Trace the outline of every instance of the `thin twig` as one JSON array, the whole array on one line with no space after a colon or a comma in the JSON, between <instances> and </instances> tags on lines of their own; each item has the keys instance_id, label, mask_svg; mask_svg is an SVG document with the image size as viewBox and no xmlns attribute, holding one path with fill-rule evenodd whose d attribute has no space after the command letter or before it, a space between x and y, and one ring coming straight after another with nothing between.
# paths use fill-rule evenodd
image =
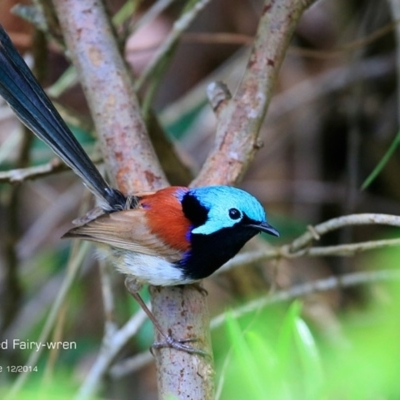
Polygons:
<instances>
[{"instance_id":1,"label":"thin twig","mask_svg":"<svg viewBox=\"0 0 400 400\"><path fill-rule=\"evenodd\" d=\"M121 349L138 331L146 319L146 314L140 309L122 328L109 337L104 336L102 347L95 362L92 366L75 399L76 400L85 400L91 398L96 391L104 375L107 371L112 361Z\"/></svg>"},{"instance_id":2,"label":"thin twig","mask_svg":"<svg viewBox=\"0 0 400 400\"><path fill-rule=\"evenodd\" d=\"M144 367L154 360L150 352L146 351L146 352L139 353L134 356L121 361L118 363L112 366L108 372L112 379L119 379L125 376L129 373L140 370L143 366Z\"/></svg>"},{"instance_id":3,"label":"thin twig","mask_svg":"<svg viewBox=\"0 0 400 400\"><path fill-rule=\"evenodd\" d=\"M331 219L313 227L313 230L319 235L323 235L334 230L351 225L364 225L379 224L400 227L400 216L384 214L364 213L366 214L354 214ZM294 253L310 244L314 239L313 233L308 231L292 242L289 248L289 253Z\"/></svg>"},{"instance_id":4,"label":"thin twig","mask_svg":"<svg viewBox=\"0 0 400 400\"><path fill-rule=\"evenodd\" d=\"M57 158L55 158L46 163L41 165L24 168L13 169L8 171L0 172L0 183L20 183L29 180L33 180L51 175L57 173L69 170L69 168ZM91 159L96 164L102 161L102 157L99 156Z\"/></svg>"},{"instance_id":5,"label":"thin twig","mask_svg":"<svg viewBox=\"0 0 400 400\"><path fill-rule=\"evenodd\" d=\"M400 227L400 217L392 215L382 214L355 214L332 219L317 225L308 230L290 243L279 247L274 247L270 246L260 251L245 252L239 254L228 262L215 273L218 274L246 265L255 264L261 261L282 258L294 258L308 256L312 257L331 256L350 256L360 252L372 250L387 247L400 246L400 239L392 239L380 240L320 247L308 247L316 238L316 234L320 237L328 232L348 226L374 224L382 224L392 226Z\"/></svg>"},{"instance_id":6,"label":"thin twig","mask_svg":"<svg viewBox=\"0 0 400 400\"><path fill-rule=\"evenodd\" d=\"M99 264L100 268L100 273L102 294L104 311L105 319L105 323L104 336L109 339L117 330L117 325L115 321L115 308L114 293L112 287L112 280L110 272L110 266L104 260L100 260Z\"/></svg>"},{"instance_id":7,"label":"thin twig","mask_svg":"<svg viewBox=\"0 0 400 400\"><path fill-rule=\"evenodd\" d=\"M196 2L192 2L193 6L184 11L183 15L177 20L174 23L171 31L150 62L139 78L136 80L134 88L137 93L143 86L143 85L153 73L159 64L173 48L182 34L190 25L197 16L200 11L211 1L209 0L200 0Z\"/></svg>"},{"instance_id":8,"label":"thin twig","mask_svg":"<svg viewBox=\"0 0 400 400\"><path fill-rule=\"evenodd\" d=\"M326 279L309 282L291 287L287 290L276 291L272 296L266 296L248 303L231 311L232 318L238 318L264 307L281 302L289 301L299 297L311 294L330 290L343 287L349 287L358 285L378 282L383 281L390 281L400 279L400 270L383 270L379 271L371 271L351 273L339 276L332 276ZM224 313L212 319L210 328L215 329L221 326L226 321L226 315Z\"/></svg>"},{"instance_id":9,"label":"thin twig","mask_svg":"<svg viewBox=\"0 0 400 400\"><path fill-rule=\"evenodd\" d=\"M400 239L389 239L385 240L368 241L364 242L347 244L331 246L317 247L311 247L311 248L298 251L295 253L291 253L283 254L289 258L307 256L315 257L330 256L352 256L358 253L366 251L374 250L386 247L393 247L400 246Z\"/></svg>"},{"instance_id":10,"label":"thin twig","mask_svg":"<svg viewBox=\"0 0 400 400\"><path fill-rule=\"evenodd\" d=\"M168 6L172 4L175 0L157 0L146 12L139 20L133 23L131 28L130 30L130 34L131 34L137 31L144 26L149 24L163 12Z\"/></svg>"},{"instance_id":11,"label":"thin twig","mask_svg":"<svg viewBox=\"0 0 400 400\"><path fill-rule=\"evenodd\" d=\"M40 177L44 177L59 171L67 170L67 167L58 159L54 159L49 162L42 165L24 168L15 169L3 172L0 172L0 183L19 183L28 180L36 179Z\"/></svg>"},{"instance_id":12,"label":"thin twig","mask_svg":"<svg viewBox=\"0 0 400 400\"><path fill-rule=\"evenodd\" d=\"M400 20L388 23L369 34L363 37L328 50L317 50L291 45L288 49L288 54L295 54L300 56L324 60L336 58L342 56L346 52L350 52L367 46L373 43L392 32L400 22ZM227 32L184 32L181 37L182 43L198 43L210 45L230 44L231 45L250 45L253 41L255 37L246 34ZM140 47L134 47L130 50L136 53L145 52L151 52L158 48L162 42L154 44Z\"/></svg>"}]
</instances>

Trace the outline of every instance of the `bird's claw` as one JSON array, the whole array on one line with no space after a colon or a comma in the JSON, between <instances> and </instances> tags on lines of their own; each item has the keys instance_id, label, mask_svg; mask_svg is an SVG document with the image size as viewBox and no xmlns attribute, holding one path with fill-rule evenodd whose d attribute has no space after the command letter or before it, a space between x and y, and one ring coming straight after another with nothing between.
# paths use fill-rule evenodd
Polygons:
<instances>
[{"instance_id":1,"label":"bird's claw","mask_svg":"<svg viewBox=\"0 0 400 400\"><path fill-rule=\"evenodd\" d=\"M208 296L208 291L203 287L202 286L200 282L196 282L198 283L192 283L192 287L198 291L198 292L204 296Z\"/></svg>"},{"instance_id":2,"label":"bird's claw","mask_svg":"<svg viewBox=\"0 0 400 400\"><path fill-rule=\"evenodd\" d=\"M186 353L199 355L205 357L210 357L208 353L200 349L187 345L185 343L191 343L199 340L196 338L190 338L178 340L169 335L165 335L165 341L159 342L155 342L151 347L151 352L154 356L153 350L156 350L164 348L172 348L177 350L186 352Z\"/></svg>"}]
</instances>

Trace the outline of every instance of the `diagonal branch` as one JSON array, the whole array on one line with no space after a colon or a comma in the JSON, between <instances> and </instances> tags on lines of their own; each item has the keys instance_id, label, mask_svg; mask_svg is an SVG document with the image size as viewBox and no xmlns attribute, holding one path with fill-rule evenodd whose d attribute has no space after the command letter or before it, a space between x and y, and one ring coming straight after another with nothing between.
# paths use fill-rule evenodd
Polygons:
<instances>
[{"instance_id":1,"label":"diagonal branch","mask_svg":"<svg viewBox=\"0 0 400 400\"><path fill-rule=\"evenodd\" d=\"M243 78L230 102L221 113L217 123L217 131L214 146L205 163L200 173L193 183L194 187L209 184L234 184L240 180L259 147L257 141L260 128L266 114L268 106L272 97L277 76L294 30L301 15L313 1L289 0L267 0L264 5L258 28Z\"/></svg>"}]
</instances>

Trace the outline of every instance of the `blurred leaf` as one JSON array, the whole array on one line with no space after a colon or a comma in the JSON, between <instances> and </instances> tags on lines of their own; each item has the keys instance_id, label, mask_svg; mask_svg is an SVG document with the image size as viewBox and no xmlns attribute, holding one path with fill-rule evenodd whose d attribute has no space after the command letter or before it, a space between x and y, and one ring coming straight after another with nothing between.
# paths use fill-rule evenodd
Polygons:
<instances>
[{"instance_id":1,"label":"blurred leaf","mask_svg":"<svg viewBox=\"0 0 400 400\"><path fill-rule=\"evenodd\" d=\"M238 323L229 312L227 315L226 325L236 358L238 361L237 365L239 366L245 380L247 381L250 398L261 399L264 394L263 384L259 379L259 369L253 357L252 352L246 341Z\"/></svg>"},{"instance_id":2,"label":"blurred leaf","mask_svg":"<svg viewBox=\"0 0 400 400\"><path fill-rule=\"evenodd\" d=\"M323 372L321 360L318 349L312 334L304 320L298 316L294 321L294 328L293 330L296 347L302 367L303 377L303 381L307 395L307 398L315 398L315 394L320 390L323 383Z\"/></svg>"},{"instance_id":3,"label":"blurred leaf","mask_svg":"<svg viewBox=\"0 0 400 400\"><path fill-rule=\"evenodd\" d=\"M399 131L391 144L389 148L382 158L378 164L367 178L366 178L361 187L362 190L366 189L375 179L385 166L394 153L400 142L400 131Z\"/></svg>"},{"instance_id":4,"label":"blurred leaf","mask_svg":"<svg viewBox=\"0 0 400 400\"><path fill-rule=\"evenodd\" d=\"M170 138L174 139L179 140L183 138L190 133L190 130L193 124L201 113L206 103L205 99L204 102L202 102L186 112L187 113L182 113L179 117L175 119L170 123L163 127L166 131Z\"/></svg>"},{"instance_id":5,"label":"blurred leaf","mask_svg":"<svg viewBox=\"0 0 400 400\"><path fill-rule=\"evenodd\" d=\"M288 364L291 357L291 345L292 337L297 318L299 317L301 310L301 306L300 302L295 301L289 308L283 320L281 329L279 335L277 345L277 352L280 363L281 368L285 368Z\"/></svg>"},{"instance_id":6,"label":"blurred leaf","mask_svg":"<svg viewBox=\"0 0 400 400\"><path fill-rule=\"evenodd\" d=\"M229 386L224 394L228 400L235 393L238 399L245 395L252 399L297 399L299 391L307 394L308 398L314 398L316 393L320 390L323 380L321 362L317 346L305 322L300 318L301 306L299 302L294 302L289 308L283 318L274 311L266 314L268 323L264 328L253 331L243 332L238 322L228 313L226 324L234 356L230 366L230 377L226 381ZM282 325L277 334L270 334L269 329L276 330L274 320L281 319Z\"/></svg>"}]
</instances>

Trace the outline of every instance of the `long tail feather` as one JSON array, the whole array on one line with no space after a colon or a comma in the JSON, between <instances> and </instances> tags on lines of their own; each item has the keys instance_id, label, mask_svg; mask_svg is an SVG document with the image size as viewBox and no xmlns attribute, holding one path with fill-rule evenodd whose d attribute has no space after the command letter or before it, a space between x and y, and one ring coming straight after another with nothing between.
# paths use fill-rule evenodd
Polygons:
<instances>
[{"instance_id":1,"label":"long tail feather","mask_svg":"<svg viewBox=\"0 0 400 400\"><path fill-rule=\"evenodd\" d=\"M12 108L21 121L53 150L83 181L88 188L101 200L106 211L114 211L118 209L124 209L126 205L126 199L124 195L107 184L61 117L12 43L9 37L0 24L0 94Z\"/></svg>"}]
</instances>

